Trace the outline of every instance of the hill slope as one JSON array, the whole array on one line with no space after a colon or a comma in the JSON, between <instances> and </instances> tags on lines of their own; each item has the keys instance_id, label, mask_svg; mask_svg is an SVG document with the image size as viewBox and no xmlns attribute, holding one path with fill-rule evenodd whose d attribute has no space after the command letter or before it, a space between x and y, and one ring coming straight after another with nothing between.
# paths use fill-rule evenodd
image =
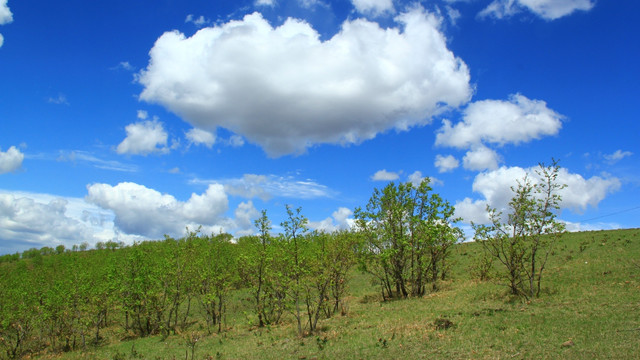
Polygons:
<instances>
[{"instance_id":1,"label":"hill slope","mask_svg":"<svg viewBox=\"0 0 640 360\"><path fill-rule=\"evenodd\" d=\"M284 325L260 329L251 326L245 314L251 311L245 295L240 292L229 307L228 329L220 334L209 335L196 325L181 334L165 338L151 337L126 341L117 341L102 347L73 353L43 355L42 358L83 359L243 359L430 358L444 358L584 359L593 358L624 359L637 358L640 352L640 229L565 234L557 246L544 275L542 296L528 303L508 296L505 287L496 279L484 282L472 279L470 268L480 249L479 244L469 243L456 245L450 279L443 284L441 291L414 299L381 302L367 275L354 271L351 281L348 314L322 321L320 333L304 338L298 338L292 320L287 320Z\"/></svg>"}]
</instances>

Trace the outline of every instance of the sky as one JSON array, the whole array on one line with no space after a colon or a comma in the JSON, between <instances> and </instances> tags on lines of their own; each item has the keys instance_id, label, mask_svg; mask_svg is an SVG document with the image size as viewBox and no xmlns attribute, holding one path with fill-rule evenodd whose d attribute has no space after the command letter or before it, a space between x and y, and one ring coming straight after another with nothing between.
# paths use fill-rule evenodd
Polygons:
<instances>
[{"instance_id":1,"label":"sky","mask_svg":"<svg viewBox=\"0 0 640 360\"><path fill-rule=\"evenodd\" d=\"M571 231L640 227L639 95L640 91L639 1L571 0L248 0L232 1L192 0L84 1L0 0L0 255L35 248L114 240L126 242L184 236L186 229L240 236L256 233L253 222L264 208L278 233L286 214L284 206L301 207L312 229L329 231L351 227L354 209L366 206L374 188L383 188L389 181L417 183L428 176L434 191L454 205L467 238L474 237L469 222L486 223L486 205L504 209L512 195L510 187L541 164L559 160L562 202L559 217Z\"/></svg>"}]
</instances>

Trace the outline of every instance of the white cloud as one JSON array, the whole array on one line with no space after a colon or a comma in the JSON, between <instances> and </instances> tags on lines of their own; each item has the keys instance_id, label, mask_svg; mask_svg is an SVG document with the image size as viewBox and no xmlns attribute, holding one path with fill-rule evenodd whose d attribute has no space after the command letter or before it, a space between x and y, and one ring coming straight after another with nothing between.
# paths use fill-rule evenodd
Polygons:
<instances>
[{"instance_id":1,"label":"white cloud","mask_svg":"<svg viewBox=\"0 0 640 360\"><path fill-rule=\"evenodd\" d=\"M486 210L487 203L486 200L473 200L469 198L466 198L462 201L458 201L455 205L455 217L461 217L465 222L470 223L472 222L476 224L487 224L490 220Z\"/></svg>"},{"instance_id":2,"label":"white cloud","mask_svg":"<svg viewBox=\"0 0 640 360\"><path fill-rule=\"evenodd\" d=\"M146 120L148 117L148 112L144 110L138 110L137 113L137 118L141 120Z\"/></svg>"},{"instance_id":3,"label":"white cloud","mask_svg":"<svg viewBox=\"0 0 640 360\"><path fill-rule=\"evenodd\" d=\"M372 177L371 175L371 180L376 181L393 181L398 179L399 178L399 174L395 172L389 172L385 169L377 171Z\"/></svg>"},{"instance_id":4,"label":"white cloud","mask_svg":"<svg viewBox=\"0 0 640 360\"><path fill-rule=\"evenodd\" d=\"M124 182L114 186L101 183L89 185L86 201L112 211L115 215L114 223L117 228L128 234L133 234L159 240L165 234L176 236L183 235L186 227L194 229L201 225L206 233L225 231L228 223L227 219L222 218L222 214L227 211L228 205L227 196L222 185L216 184L209 185L208 189L201 195L193 193L187 201L180 201L171 195L165 194L138 184L129 182Z\"/></svg>"},{"instance_id":5,"label":"white cloud","mask_svg":"<svg viewBox=\"0 0 640 360\"><path fill-rule=\"evenodd\" d=\"M137 166L128 164L124 164L118 161L101 159L90 153L85 151L70 151L68 152L60 152L60 156L56 159L59 161L67 161L75 163L77 162L88 163L97 168L108 170L127 172L134 172L138 171Z\"/></svg>"},{"instance_id":6,"label":"white cloud","mask_svg":"<svg viewBox=\"0 0 640 360\"><path fill-rule=\"evenodd\" d=\"M611 154L604 155L604 158L611 164L615 163L626 157L634 155L633 154L633 153L629 151L623 151L619 149L618 150Z\"/></svg>"},{"instance_id":7,"label":"white cloud","mask_svg":"<svg viewBox=\"0 0 640 360\"><path fill-rule=\"evenodd\" d=\"M345 21L339 33L323 42L318 32L303 20L289 19L275 29L258 13L247 15L241 20L202 29L190 38L176 31L164 33L151 49L149 66L136 77L144 87L140 100L161 104L198 128L210 131L223 127L260 146L272 157L303 152L315 144L351 144L374 138L379 133L389 129L404 130L429 123L432 116L452 107L457 107L469 100L471 93L468 67L448 49L446 38L439 30L440 18L419 8L395 17L399 28L383 29L376 23L361 19Z\"/></svg>"},{"instance_id":8,"label":"white cloud","mask_svg":"<svg viewBox=\"0 0 640 360\"><path fill-rule=\"evenodd\" d=\"M379 16L385 14L393 14L395 11L392 0L351 0L353 5L359 13L364 14L369 14L375 16Z\"/></svg>"},{"instance_id":9,"label":"white cloud","mask_svg":"<svg viewBox=\"0 0 640 360\"><path fill-rule=\"evenodd\" d=\"M137 69L127 61L121 61L116 66L109 68L112 70L118 70L133 71Z\"/></svg>"},{"instance_id":10,"label":"white cloud","mask_svg":"<svg viewBox=\"0 0 640 360\"><path fill-rule=\"evenodd\" d=\"M79 244L85 241L92 245L99 241L115 240L129 243L138 238L114 231L113 226L113 213L87 203L83 199L73 198L66 198L45 194L41 194L17 192L8 192L0 190L0 240L3 244L3 251L10 252L21 251L33 247L39 248L45 246L54 247L61 244L68 248L75 244Z\"/></svg>"},{"instance_id":11,"label":"white cloud","mask_svg":"<svg viewBox=\"0 0 640 360\"><path fill-rule=\"evenodd\" d=\"M207 19L205 17L201 15L200 17L196 18L191 14L189 14L185 19L185 23L193 23L196 27L201 27L211 22Z\"/></svg>"},{"instance_id":12,"label":"white cloud","mask_svg":"<svg viewBox=\"0 0 640 360\"><path fill-rule=\"evenodd\" d=\"M226 141L229 146L234 147L240 147L244 145L244 140L241 136L237 135L233 135Z\"/></svg>"},{"instance_id":13,"label":"white cloud","mask_svg":"<svg viewBox=\"0 0 640 360\"><path fill-rule=\"evenodd\" d=\"M618 190L621 185L620 180L614 177L602 177L596 176L586 179L578 174L571 173L565 168L560 168L557 181L560 184L564 184L568 186L560 192L562 199L561 207L571 209L575 211L584 211L588 206L595 207L609 194ZM520 180L528 173L531 180L535 181L538 177L534 172L538 167L525 169L518 167L503 167L496 170L482 173L476 176L473 183L473 190L483 195L490 205L499 209L506 206L514 193L509 188L517 185L516 180Z\"/></svg>"},{"instance_id":14,"label":"white cloud","mask_svg":"<svg viewBox=\"0 0 640 360\"><path fill-rule=\"evenodd\" d=\"M273 195L268 191L270 180L266 175L249 174L245 174L241 179L231 179L224 182L226 191L231 195L239 196L250 199L253 198L259 198L265 201L273 197Z\"/></svg>"},{"instance_id":15,"label":"white cloud","mask_svg":"<svg viewBox=\"0 0 640 360\"><path fill-rule=\"evenodd\" d=\"M499 155L494 151L484 146L476 146L471 150L467 152L463 159L463 167L468 170L482 171L488 169L493 170L497 169L500 161Z\"/></svg>"},{"instance_id":16,"label":"white cloud","mask_svg":"<svg viewBox=\"0 0 640 360\"><path fill-rule=\"evenodd\" d=\"M419 186L420 184L424 179L421 172L419 171L415 171L415 172L409 175L408 177L408 181L412 183L415 186Z\"/></svg>"},{"instance_id":17,"label":"white cloud","mask_svg":"<svg viewBox=\"0 0 640 360\"><path fill-rule=\"evenodd\" d=\"M49 97L47 100L48 103L56 104L61 105L69 105L69 103L65 95L63 94L58 94L58 96L54 97Z\"/></svg>"},{"instance_id":18,"label":"white cloud","mask_svg":"<svg viewBox=\"0 0 640 360\"><path fill-rule=\"evenodd\" d=\"M484 199L476 199L467 198L455 204L456 215L463 218L465 222L485 223L489 221L486 211L487 204L499 211L507 211L508 204L514 194L511 188L517 186L517 181L521 181L526 174L535 183L540 177L535 173L536 167L529 168L509 167L502 167L496 170L481 173L476 176L473 183L473 191L481 194ZM620 188L621 184L620 180L614 177L602 177L596 176L586 179L578 174L571 173L565 168L560 168L557 180L557 184L564 184L568 186L559 192L562 200L560 205L561 209L570 209L577 212L585 211L587 207L596 207L607 195L616 191Z\"/></svg>"},{"instance_id":19,"label":"white cloud","mask_svg":"<svg viewBox=\"0 0 640 360\"><path fill-rule=\"evenodd\" d=\"M500 19L512 16L516 14L522 10L526 9L546 20L554 20L573 13L578 10L587 11L591 9L595 4L595 0L495 0L479 13L480 18L490 16Z\"/></svg>"},{"instance_id":20,"label":"white cloud","mask_svg":"<svg viewBox=\"0 0 640 360\"><path fill-rule=\"evenodd\" d=\"M446 6L446 12L450 22L451 22L451 24L455 26L457 22L457 21L461 16L461 14L459 10L455 9L450 6Z\"/></svg>"},{"instance_id":21,"label":"white cloud","mask_svg":"<svg viewBox=\"0 0 640 360\"><path fill-rule=\"evenodd\" d=\"M254 4L256 5L254 6L267 6L274 7L276 3L276 1L274 0L255 0Z\"/></svg>"},{"instance_id":22,"label":"white cloud","mask_svg":"<svg viewBox=\"0 0 640 360\"><path fill-rule=\"evenodd\" d=\"M0 174L11 172L18 170L22 165L24 158L24 154L18 149L14 146L11 146L6 152L2 152L0 147Z\"/></svg>"},{"instance_id":23,"label":"white cloud","mask_svg":"<svg viewBox=\"0 0 640 360\"><path fill-rule=\"evenodd\" d=\"M0 0L0 25L2 25L10 23L13 21L13 16L7 4L8 0Z\"/></svg>"},{"instance_id":24,"label":"white cloud","mask_svg":"<svg viewBox=\"0 0 640 360\"><path fill-rule=\"evenodd\" d=\"M7 4L7 0L0 0L0 25L6 24L12 22L13 20L13 16ZM0 34L0 47L2 47L4 42L4 38L2 34Z\"/></svg>"},{"instance_id":25,"label":"white cloud","mask_svg":"<svg viewBox=\"0 0 640 360\"><path fill-rule=\"evenodd\" d=\"M191 144L199 145L201 144L211 149L217 139L214 134L210 132L196 128L192 128L186 133L186 137Z\"/></svg>"},{"instance_id":26,"label":"white cloud","mask_svg":"<svg viewBox=\"0 0 640 360\"><path fill-rule=\"evenodd\" d=\"M302 8L311 9L315 8L317 6L321 6L328 7L330 6L326 3L320 0L298 0L298 3Z\"/></svg>"},{"instance_id":27,"label":"white cloud","mask_svg":"<svg viewBox=\"0 0 640 360\"><path fill-rule=\"evenodd\" d=\"M428 178L430 182L430 186L440 185L444 185L442 181L436 178L432 177L423 177L422 173L419 171L415 171L415 172L409 175L407 179L410 182L415 186L419 186L424 179Z\"/></svg>"},{"instance_id":28,"label":"white cloud","mask_svg":"<svg viewBox=\"0 0 640 360\"><path fill-rule=\"evenodd\" d=\"M344 207L340 207L339 209L333 212L331 217L327 217L327 218L321 221L316 222L310 221L309 226L311 229L328 232L332 232L340 230L345 230L349 229L354 225L355 221L352 217L353 213L350 209Z\"/></svg>"},{"instance_id":29,"label":"white cloud","mask_svg":"<svg viewBox=\"0 0 640 360\"><path fill-rule=\"evenodd\" d=\"M245 174L242 178L211 180L193 180L192 183L197 184L207 184L216 183L223 184L227 193L231 195L243 197L248 199L259 198L265 201L275 197L280 197L300 199L310 199L328 197L333 196L333 191L328 188L324 185L319 184L312 180L302 180L296 179L292 176L261 175L253 174Z\"/></svg>"},{"instance_id":30,"label":"white cloud","mask_svg":"<svg viewBox=\"0 0 640 360\"><path fill-rule=\"evenodd\" d=\"M487 100L470 103L464 111L463 120L454 126L447 120L443 120L443 125L438 131L436 139L436 145L444 145L459 148L469 148L482 142L502 145L511 143L516 144L526 142L546 136L557 134L562 126L561 120L563 116L548 108L543 100L531 100L520 94L510 96L509 101L495 100Z\"/></svg>"},{"instance_id":31,"label":"white cloud","mask_svg":"<svg viewBox=\"0 0 640 360\"><path fill-rule=\"evenodd\" d=\"M614 223L599 222L593 223L578 223L566 221L562 221L565 225L567 231L572 232L597 231L595 230L611 230L623 228L620 224Z\"/></svg>"},{"instance_id":32,"label":"white cloud","mask_svg":"<svg viewBox=\"0 0 640 360\"><path fill-rule=\"evenodd\" d=\"M126 138L118 145L116 150L120 154L130 154L145 155L156 152L163 153L167 153L169 150L167 146L167 142L168 136L160 122L153 120L134 123L127 125L125 129L127 134Z\"/></svg>"},{"instance_id":33,"label":"white cloud","mask_svg":"<svg viewBox=\"0 0 640 360\"><path fill-rule=\"evenodd\" d=\"M235 235L238 237L246 235L250 235L255 233L253 221L258 218L260 214L253 204L251 200L247 202L241 202L236 209L234 213L235 217L235 224L237 229Z\"/></svg>"},{"instance_id":34,"label":"white cloud","mask_svg":"<svg viewBox=\"0 0 640 360\"><path fill-rule=\"evenodd\" d=\"M451 171L459 167L459 162L454 156L450 155L444 156L440 155L436 155L434 164L438 169L439 173L443 173Z\"/></svg>"}]
</instances>

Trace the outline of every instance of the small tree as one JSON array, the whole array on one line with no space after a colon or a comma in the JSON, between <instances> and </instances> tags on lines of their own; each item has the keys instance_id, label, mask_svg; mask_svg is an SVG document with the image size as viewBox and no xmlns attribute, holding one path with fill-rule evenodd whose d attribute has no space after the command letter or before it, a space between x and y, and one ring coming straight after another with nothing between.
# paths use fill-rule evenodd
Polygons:
<instances>
[{"instance_id":1,"label":"small tree","mask_svg":"<svg viewBox=\"0 0 640 360\"><path fill-rule=\"evenodd\" d=\"M301 214L301 208L296 208L295 213L290 206L286 204L287 219L280 224L285 230L284 236L287 242L291 259L290 277L292 281L292 287L291 289L292 299L295 303L295 315L297 322L298 335L303 336L302 323L302 317L300 305L302 298L302 290L301 281L306 270L303 265L302 251L305 239L305 234L308 229L307 226L308 221L306 217Z\"/></svg>"},{"instance_id":2,"label":"small tree","mask_svg":"<svg viewBox=\"0 0 640 360\"><path fill-rule=\"evenodd\" d=\"M561 199L557 192L567 186L558 184L557 180L560 169L557 161L553 160L552 164L547 166L542 162L536 172L538 180L534 182L527 175L512 188L514 195L508 205L508 213L505 220L502 212L487 206L487 210L491 223L490 225L473 225L475 232L475 240L481 243L487 253L498 260L505 268L509 287L512 294L523 296L527 298L538 297L540 293L542 275L549 256L555 244L565 229L563 224L557 220L555 212L559 207Z\"/></svg>"}]
</instances>

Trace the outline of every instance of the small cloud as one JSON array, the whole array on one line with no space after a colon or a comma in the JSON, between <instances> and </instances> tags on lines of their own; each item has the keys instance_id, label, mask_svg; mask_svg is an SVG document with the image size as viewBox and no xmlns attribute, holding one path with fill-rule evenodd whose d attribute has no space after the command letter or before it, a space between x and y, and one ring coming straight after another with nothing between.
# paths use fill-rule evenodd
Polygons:
<instances>
[{"instance_id":1,"label":"small cloud","mask_svg":"<svg viewBox=\"0 0 640 360\"><path fill-rule=\"evenodd\" d=\"M243 146L245 142L244 141L243 137L238 135L232 135L228 140L227 138L226 144L232 147L239 147Z\"/></svg>"},{"instance_id":2,"label":"small cloud","mask_svg":"<svg viewBox=\"0 0 640 360\"><path fill-rule=\"evenodd\" d=\"M216 140L215 134L207 131L195 128L191 128L185 135L190 144L199 145L203 145L210 149L212 147Z\"/></svg>"},{"instance_id":3,"label":"small cloud","mask_svg":"<svg viewBox=\"0 0 640 360\"><path fill-rule=\"evenodd\" d=\"M268 6L273 7L276 5L276 1L274 0L256 0L254 3L255 6Z\"/></svg>"},{"instance_id":4,"label":"small cloud","mask_svg":"<svg viewBox=\"0 0 640 360\"><path fill-rule=\"evenodd\" d=\"M21 168L24 158L24 154L18 149L14 146L11 146L6 152L2 152L2 150L0 147L0 174L8 173L13 172Z\"/></svg>"},{"instance_id":5,"label":"small cloud","mask_svg":"<svg viewBox=\"0 0 640 360\"><path fill-rule=\"evenodd\" d=\"M408 177L408 181L412 183L415 187L419 186L424 179L429 179L430 185L434 186L437 185L443 185L442 181L434 177L423 177L422 173L419 171L415 171L415 172L409 175Z\"/></svg>"},{"instance_id":6,"label":"small cloud","mask_svg":"<svg viewBox=\"0 0 640 360\"><path fill-rule=\"evenodd\" d=\"M372 177L371 175L371 180L376 181L393 181L398 179L399 178L399 174L394 172L389 172L385 169L377 171Z\"/></svg>"},{"instance_id":7,"label":"small cloud","mask_svg":"<svg viewBox=\"0 0 640 360\"><path fill-rule=\"evenodd\" d=\"M148 117L148 112L144 110L138 110L137 113L137 118L141 120L146 120Z\"/></svg>"},{"instance_id":8,"label":"small cloud","mask_svg":"<svg viewBox=\"0 0 640 360\"><path fill-rule=\"evenodd\" d=\"M312 9L316 7L317 6L329 7L330 6L326 3L320 0L298 0L299 5L303 8L308 9Z\"/></svg>"},{"instance_id":9,"label":"small cloud","mask_svg":"<svg viewBox=\"0 0 640 360\"><path fill-rule=\"evenodd\" d=\"M459 162L454 156L450 155L447 156L437 155L435 159L434 165L439 169L437 170L441 173L449 172L459 167Z\"/></svg>"},{"instance_id":10,"label":"small cloud","mask_svg":"<svg viewBox=\"0 0 640 360\"><path fill-rule=\"evenodd\" d=\"M611 154L606 155L606 154L603 156L605 159L609 164L613 164L617 162L626 157L632 156L633 154L632 152L628 151L623 151L619 149L618 150Z\"/></svg>"},{"instance_id":11,"label":"small cloud","mask_svg":"<svg viewBox=\"0 0 640 360\"><path fill-rule=\"evenodd\" d=\"M202 27L210 23L211 23L211 21L203 16L196 18L191 14L189 14L185 19L185 23L192 23L197 27Z\"/></svg>"},{"instance_id":12,"label":"small cloud","mask_svg":"<svg viewBox=\"0 0 640 360\"><path fill-rule=\"evenodd\" d=\"M455 26L457 22L457 21L461 16L461 14L459 10L455 9L450 6L446 6L446 12L448 17L451 24Z\"/></svg>"},{"instance_id":13,"label":"small cloud","mask_svg":"<svg viewBox=\"0 0 640 360\"><path fill-rule=\"evenodd\" d=\"M463 149L469 149L484 143L489 143L498 145L526 143L547 136L557 135L561 128L563 116L548 107L545 101L537 100L532 100L520 94L515 94L510 96L508 100L487 100L477 101L469 104L463 113L463 120L454 125L448 120L443 120L443 126L437 131L436 146L448 146Z\"/></svg>"},{"instance_id":14,"label":"small cloud","mask_svg":"<svg viewBox=\"0 0 640 360\"><path fill-rule=\"evenodd\" d=\"M392 0L351 0L352 4L359 13L376 17L381 16L385 14L391 14L395 13L395 11Z\"/></svg>"},{"instance_id":15,"label":"small cloud","mask_svg":"<svg viewBox=\"0 0 640 360\"><path fill-rule=\"evenodd\" d=\"M463 167L468 170L482 171L488 169L493 170L497 169L501 160L498 154L493 150L485 146L480 145L469 150L465 155L463 159Z\"/></svg>"},{"instance_id":16,"label":"small cloud","mask_svg":"<svg viewBox=\"0 0 640 360\"><path fill-rule=\"evenodd\" d=\"M57 97L49 97L47 100L47 102L52 104L69 105L69 103L65 95L60 93Z\"/></svg>"},{"instance_id":17,"label":"small cloud","mask_svg":"<svg viewBox=\"0 0 640 360\"><path fill-rule=\"evenodd\" d=\"M116 151L120 154L126 154L145 155L156 152L161 153L168 153L170 149L167 146L168 136L161 123L155 119L152 121L146 121L134 123L127 125L125 129L127 134L126 138L118 145Z\"/></svg>"},{"instance_id":18,"label":"small cloud","mask_svg":"<svg viewBox=\"0 0 640 360\"><path fill-rule=\"evenodd\" d=\"M133 66L127 61L122 61L124 62L121 62L117 65L113 67L109 68L112 70L117 70L134 71L137 69Z\"/></svg>"},{"instance_id":19,"label":"small cloud","mask_svg":"<svg viewBox=\"0 0 640 360\"><path fill-rule=\"evenodd\" d=\"M527 10L546 20L554 20L571 14L576 11L588 11L592 9L595 4L595 0L565 0L561 1L557 0L495 0L477 15L481 18L492 17L499 19L508 18L524 10Z\"/></svg>"},{"instance_id":20,"label":"small cloud","mask_svg":"<svg viewBox=\"0 0 640 360\"><path fill-rule=\"evenodd\" d=\"M328 232L332 232L340 230L347 230L351 228L355 224L355 220L352 218L353 212L349 209L344 207L340 207L339 209L333 212L331 217L328 217L323 220L319 221L309 221L309 227L315 230Z\"/></svg>"},{"instance_id":21,"label":"small cloud","mask_svg":"<svg viewBox=\"0 0 640 360\"><path fill-rule=\"evenodd\" d=\"M180 169L177 167L175 167L169 170L167 171L172 174L176 174L180 173Z\"/></svg>"}]
</instances>

